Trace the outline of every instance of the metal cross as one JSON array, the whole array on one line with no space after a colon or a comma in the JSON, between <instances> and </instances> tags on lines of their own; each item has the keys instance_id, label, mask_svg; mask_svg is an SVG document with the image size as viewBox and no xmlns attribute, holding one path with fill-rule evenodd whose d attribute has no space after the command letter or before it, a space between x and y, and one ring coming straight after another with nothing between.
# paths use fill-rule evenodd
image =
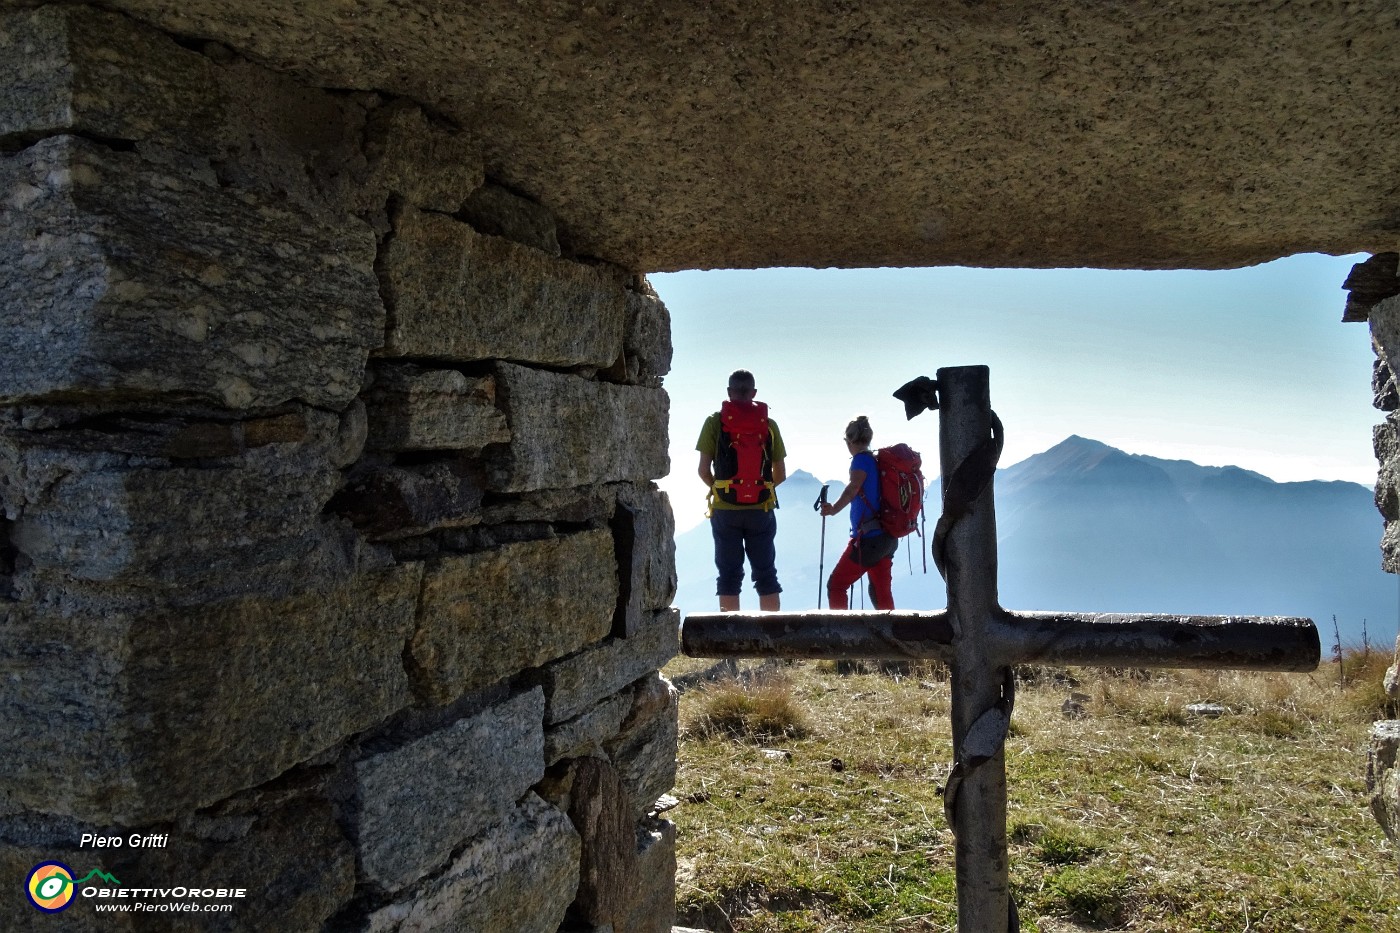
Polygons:
<instances>
[{"instance_id":1,"label":"metal cross","mask_svg":"<svg viewBox=\"0 0 1400 933\"><path fill-rule=\"evenodd\" d=\"M946 582L947 610L932 612L842 612L718 613L689 615L682 624L682 652L692 657L773 657L823 659L937 659L950 665L954 764L945 793L945 811L954 833L959 933L999 933L1020 928L1009 887L1004 744L1014 698L1013 665L1029 663L1097 666L1312 671L1320 661L1320 638L1312 620L1299 618L1011 612L998 605L996 534L992 480L1001 447L1001 425L990 405L987 366L940 368L936 381L921 378L898 392L912 417L919 409L904 394L912 385L923 389L926 407L941 409L939 439L943 510L933 541L933 556Z\"/></svg>"}]
</instances>

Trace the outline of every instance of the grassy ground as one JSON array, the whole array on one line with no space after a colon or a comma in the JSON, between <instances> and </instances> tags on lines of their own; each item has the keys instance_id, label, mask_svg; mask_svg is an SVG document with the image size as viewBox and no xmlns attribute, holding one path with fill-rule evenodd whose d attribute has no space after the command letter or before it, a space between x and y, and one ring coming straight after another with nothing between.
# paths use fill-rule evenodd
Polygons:
<instances>
[{"instance_id":1,"label":"grassy ground","mask_svg":"<svg viewBox=\"0 0 1400 933\"><path fill-rule=\"evenodd\" d=\"M1389 659L1373 653L1369 665L1350 657L1343 686L1334 664L1311 675L1173 672L1137 676L1090 671L1036 672L1038 682L1021 684L1006 749L1012 886L1025 930L1053 933L1091 929L1146 931L1400 931L1400 863L1368 810L1365 774L1369 723L1383 714L1382 674ZM940 931L956 929L952 835L944 818L940 793L951 766L948 684L939 669L841 671L830 663L802 662L763 666L748 661L751 675L687 689L681 699L682 734L677 789L680 923L715 931ZM1226 707L1219 718L1189 714L1187 705L1208 702ZM667 672L678 678L709 662L679 660Z\"/></svg>"}]
</instances>

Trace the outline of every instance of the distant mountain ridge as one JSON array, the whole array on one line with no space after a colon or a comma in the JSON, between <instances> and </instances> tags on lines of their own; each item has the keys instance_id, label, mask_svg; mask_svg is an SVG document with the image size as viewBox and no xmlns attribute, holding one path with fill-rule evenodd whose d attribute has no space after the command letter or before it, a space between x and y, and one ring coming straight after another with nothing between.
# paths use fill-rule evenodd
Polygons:
<instances>
[{"instance_id":1,"label":"distant mountain ridge","mask_svg":"<svg viewBox=\"0 0 1400 933\"><path fill-rule=\"evenodd\" d=\"M1381 521L1370 489L1355 483L1322 481L1280 483L1237 466L1212 467L1127 453L1097 441L1074 435L1044 452L996 472L995 483L1001 604L1009 609L1308 616L1317 622L1325 645L1332 642L1332 615L1336 616L1345 642L1360 642L1363 624L1373 645L1389 644L1395 638L1400 581L1380 569ZM847 513L826 520L826 555L820 556L821 519L812 509L822 482L797 469L780 489L778 552L784 609L816 608L821 573L828 575L850 532ZM677 536L678 604L684 613L714 609L712 547L707 522ZM896 558L895 597L901 608L934 609L944 606L944 585L931 564L924 575L923 543L914 537ZM938 480L930 474L929 532L936 520ZM756 604L751 590L743 594L746 608ZM832 498L843 483L833 480Z\"/></svg>"}]
</instances>

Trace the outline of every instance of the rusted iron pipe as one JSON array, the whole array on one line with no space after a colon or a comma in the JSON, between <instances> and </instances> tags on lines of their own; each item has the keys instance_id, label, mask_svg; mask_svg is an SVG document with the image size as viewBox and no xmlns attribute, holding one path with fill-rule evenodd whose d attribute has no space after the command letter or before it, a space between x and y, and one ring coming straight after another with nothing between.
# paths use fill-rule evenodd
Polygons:
<instances>
[{"instance_id":1,"label":"rusted iron pipe","mask_svg":"<svg viewBox=\"0 0 1400 933\"><path fill-rule=\"evenodd\" d=\"M1316 670L1321 658L1320 636L1312 619L1291 617L1188 616L1164 614L1114 614L997 611L997 626L992 636L998 646L998 653L1019 664L1031 663L1112 667L1219 669L1300 672Z\"/></svg>"},{"instance_id":2,"label":"rusted iron pipe","mask_svg":"<svg viewBox=\"0 0 1400 933\"><path fill-rule=\"evenodd\" d=\"M742 657L765 658L907 660L931 659L952 663L952 630L945 612L851 611L829 612L729 613L690 614L681 621L681 651L691 657Z\"/></svg>"}]
</instances>

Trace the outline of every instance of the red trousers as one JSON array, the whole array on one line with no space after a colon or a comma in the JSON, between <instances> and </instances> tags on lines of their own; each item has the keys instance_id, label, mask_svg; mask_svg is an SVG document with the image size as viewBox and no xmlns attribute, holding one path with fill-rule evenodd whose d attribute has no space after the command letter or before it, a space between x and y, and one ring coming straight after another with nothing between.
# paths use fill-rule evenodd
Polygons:
<instances>
[{"instance_id":1,"label":"red trousers","mask_svg":"<svg viewBox=\"0 0 1400 933\"><path fill-rule=\"evenodd\" d=\"M874 608L882 610L891 610L895 608L893 599L891 582L892 558L886 557L870 567L862 567L856 556L857 540L853 538L834 568L827 582L828 606L834 610L848 609L847 589L864 575L868 574L871 598Z\"/></svg>"}]
</instances>

